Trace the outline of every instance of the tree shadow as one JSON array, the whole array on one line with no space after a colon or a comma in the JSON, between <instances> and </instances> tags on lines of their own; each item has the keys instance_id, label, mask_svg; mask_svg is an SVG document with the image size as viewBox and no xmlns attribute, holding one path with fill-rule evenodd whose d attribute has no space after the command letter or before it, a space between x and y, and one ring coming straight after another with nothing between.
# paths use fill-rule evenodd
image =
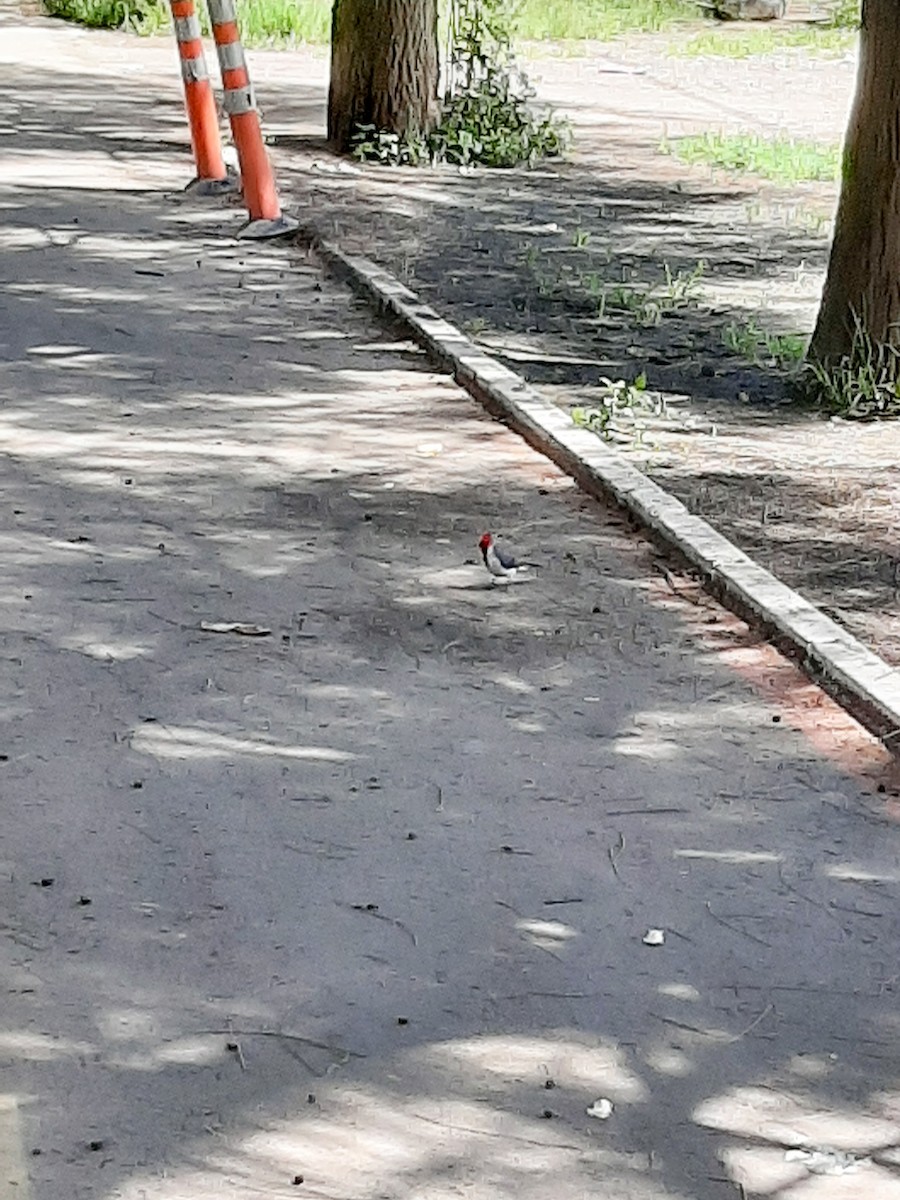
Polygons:
<instances>
[{"instance_id":1,"label":"tree shadow","mask_svg":"<svg viewBox=\"0 0 900 1200\"><path fill-rule=\"evenodd\" d=\"M742 460L729 452L729 466L720 470L708 466L709 450L701 451L704 461L688 472L676 462L659 463L654 471L660 482L790 586L796 587L821 609L852 630L863 642L878 642L880 653L892 662L898 658L900 630L893 617L897 602L897 554L889 530L870 515L890 503L894 473L887 467L867 469L863 478L835 479L833 473L805 471L800 463L793 474L773 470L761 443L756 454L744 453Z\"/></svg>"},{"instance_id":2,"label":"tree shadow","mask_svg":"<svg viewBox=\"0 0 900 1200\"><path fill-rule=\"evenodd\" d=\"M730 419L740 425L743 410L733 403L739 392L748 392L763 409L785 398L784 376L729 350L723 341L729 327L761 323L775 332L798 330L795 319L761 315L769 282L823 265L827 245L812 233L760 220L739 235L740 215L754 193L687 190L645 180L600 177L597 171L561 165L548 180L510 171L461 178L449 169L430 174L368 169L354 178L307 173L286 159L284 173L293 194L305 197L327 232L339 232L342 243L381 261L450 317L492 345L519 338L553 358L562 345L580 361L553 365L552 383L574 389L597 381L598 373L631 376L644 370L654 388L690 395L697 409L728 403ZM534 383L548 381L537 356L516 367ZM711 303L704 293L723 297Z\"/></svg>"}]
</instances>

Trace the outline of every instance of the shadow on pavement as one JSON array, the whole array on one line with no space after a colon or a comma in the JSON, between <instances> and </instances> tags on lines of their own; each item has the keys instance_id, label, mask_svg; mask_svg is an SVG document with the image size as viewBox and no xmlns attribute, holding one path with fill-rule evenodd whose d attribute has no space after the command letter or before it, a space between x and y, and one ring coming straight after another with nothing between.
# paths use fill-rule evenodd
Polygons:
<instances>
[{"instance_id":1,"label":"shadow on pavement","mask_svg":"<svg viewBox=\"0 0 900 1200\"><path fill-rule=\"evenodd\" d=\"M900 1196L894 947L899 880L896 800L875 747L844 729L863 779L832 765L785 719L762 680L742 680L728 656L755 641L716 608L663 603L649 547L486 416L295 249L234 245L228 215L143 185L140 163L92 179L89 143L79 187L35 185L30 161L2 188L2 452L4 668L0 901L5 1113L17 1111L33 1195L156 1200L288 1193L361 1199L450 1196L718 1200L744 1189L789 1200L831 1200L846 1173L873 1200ZM523 584L486 588L474 546L490 526L541 564ZM236 622L258 627L254 638L210 629ZM650 928L665 930L663 946L643 944ZM140 103L126 88L117 113Z\"/></svg>"}]
</instances>

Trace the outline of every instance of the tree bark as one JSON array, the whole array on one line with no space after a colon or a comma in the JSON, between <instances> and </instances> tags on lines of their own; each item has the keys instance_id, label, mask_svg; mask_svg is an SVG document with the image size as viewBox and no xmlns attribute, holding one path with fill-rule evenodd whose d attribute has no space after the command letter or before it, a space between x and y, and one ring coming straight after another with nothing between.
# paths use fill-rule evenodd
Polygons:
<instances>
[{"instance_id":1,"label":"tree bark","mask_svg":"<svg viewBox=\"0 0 900 1200\"><path fill-rule=\"evenodd\" d=\"M437 119L439 77L437 0L335 0L333 15L331 77L328 114L328 137L335 149L343 153L350 149L352 136L358 125L369 125L404 136L429 132Z\"/></svg>"},{"instance_id":2,"label":"tree bark","mask_svg":"<svg viewBox=\"0 0 900 1200\"><path fill-rule=\"evenodd\" d=\"M900 124L900 14L897 0L863 0L857 89L846 136L843 164L843 181L823 299L809 351L810 359L825 366L853 356L857 326L874 343L900 345Z\"/></svg>"}]
</instances>

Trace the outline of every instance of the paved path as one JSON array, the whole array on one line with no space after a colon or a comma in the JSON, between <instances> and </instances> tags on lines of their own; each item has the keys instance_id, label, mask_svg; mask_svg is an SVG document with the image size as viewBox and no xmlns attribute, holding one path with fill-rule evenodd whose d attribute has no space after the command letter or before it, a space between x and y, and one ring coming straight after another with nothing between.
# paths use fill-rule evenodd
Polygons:
<instances>
[{"instance_id":1,"label":"paved path","mask_svg":"<svg viewBox=\"0 0 900 1200\"><path fill-rule=\"evenodd\" d=\"M3 515L0 886L0 1196L52 1200L189 1200L254 1197L703 1200L762 1194L793 1200L900 1197L896 1019L900 840L884 755L818 693L716 606L672 598L645 544L474 406L294 249L237 245L226 235L241 215L173 195L186 162L158 136L178 127L178 92L156 47L134 49L133 82L115 83L118 42L6 14L2 22L3 122L19 130L0 179L0 499ZM531 582L491 589L474 561L474 541L491 525L543 564ZM204 631L202 623L239 621L272 630L259 638ZM585 1111L601 1098L615 1105L605 1122ZM650 927L666 931L662 947L642 944ZM35 70L37 47L58 69Z\"/></svg>"}]
</instances>

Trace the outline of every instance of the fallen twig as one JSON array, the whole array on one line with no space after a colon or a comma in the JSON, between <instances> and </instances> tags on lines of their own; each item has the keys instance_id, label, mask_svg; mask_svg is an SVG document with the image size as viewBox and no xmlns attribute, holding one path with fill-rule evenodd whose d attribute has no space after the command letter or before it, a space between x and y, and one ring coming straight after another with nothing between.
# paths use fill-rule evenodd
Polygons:
<instances>
[{"instance_id":1,"label":"fallen twig","mask_svg":"<svg viewBox=\"0 0 900 1200\"><path fill-rule=\"evenodd\" d=\"M770 1003L766 1007L750 1025L739 1034L734 1037L732 1041L737 1041L743 1038L759 1025L768 1014L775 1011L774 1005Z\"/></svg>"},{"instance_id":2,"label":"fallen twig","mask_svg":"<svg viewBox=\"0 0 900 1200\"><path fill-rule=\"evenodd\" d=\"M699 606L703 592L703 585L695 580L693 581L694 585L698 590L698 594L693 596L678 586L674 577L665 565L657 561L654 565L656 569L663 577L673 593L678 597L686 600L696 606Z\"/></svg>"},{"instance_id":3,"label":"fallen twig","mask_svg":"<svg viewBox=\"0 0 900 1200\"><path fill-rule=\"evenodd\" d=\"M722 1031L716 1030L707 1030L670 1018L658 1013L650 1012L649 1015L662 1022L668 1025L681 1030L692 1033L721 1042L728 1040L729 1036Z\"/></svg>"},{"instance_id":4,"label":"fallen twig","mask_svg":"<svg viewBox=\"0 0 900 1200\"><path fill-rule=\"evenodd\" d=\"M771 944L754 934L737 926L732 925L713 911L708 900L705 905L710 916L719 924L731 931L740 934L752 941L767 948L772 949Z\"/></svg>"},{"instance_id":5,"label":"fallen twig","mask_svg":"<svg viewBox=\"0 0 900 1200\"><path fill-rule=\"evenodd\" d=\"M365 913L375 918L391 924L403 931L411 940L414 946L418 945L417 938L413 931L401 921L381 913L376 906L369 904L364 905L360 904L350 904L349 906L353 911L357 911Z\"/></svg>"},{"instance_id":6,"label":"fallen twig","mask_svg":"<svg viewBox=\"0 0 900 1200\"><path fill-rule=\"evenodd\" d=\"M854 915L875 918L880 918L884 916L884 912L876 912L868 910L864 910L848 906L841 905L834 901L828 901L828 908Z\"/></svg>"},{"instance_id":7,"label":"fallen twig","mask_svg":"<svg viewBox=\"0 0 900 1200\"><path fill-rule=\"evenodd\" d=\"M777 868L779 878L786 889L807 903L818 908L829 915L839 924L841 924L840 920L831 909L831 903L825 904L814 899L802 892L789 882L785 877L782 865L779 863Z\"/></svg>"},{"instance_id":8,"label":"fallen twig","mask_svg":"<svg viewBox=\"0 0 900 1200\"><path fill-rule=\"evenodd\" d=\"M654 808L632 809L610 810L604 814L609 817L615 817L639 815L685 814L689 811L683 808L673 807L658 807Z\"/></svg>"},{"instance_id":9,"label":"fallen twig","mask_svg":"<svg viewBox=\"0 0 900 1200\"><path fill-rule=\"evenodd\" d=\"M247 637L265 637L271 635L271 629L256 624L241 622L219 622L201 621L197 627L199 631L207 633L232 634Z\"/></svg>"},{"instance_id":10,"label":"fallen twig","mask_svg":"<svg viewBox=\"0 0 900 1200\"><path fill-rule=\"evenodd\" d=\"M624 851L625 843L624 835L619 831L618 838L618 843L614 846L608 847L607 852L610 862L612 870L616 878L620 878L617 863L618 856Z\"/></svg>"},{"instance_id":11,"label":"fallen twig","mask_svg":"<svg viewBox=\"0 0 900 1200\"><path fill-rule=\"evenodd\" d=\"M239 1029L226 1028L222 1029L202 1029L194 1032L199 1036L216 1036L261 1037L285 1040L307 1045L330 1053L340 1060L346 1061L352 1058L365 1059L367 1055L301 1035L273 1030L257 1029Z\"/></svg>"},{"instance_id":12,"label":"fallen twig","mask_svg":"<svg viewBox=\"0 0 900 1200\"><path fill-rule=\"evenodd\" d=\"M226 1048L233 1052L237 1057L242 1070L246 1070L247 1068L241 1045L239 1041L235 1041L228 1043Z\"/></svg>"}]
</instances>

